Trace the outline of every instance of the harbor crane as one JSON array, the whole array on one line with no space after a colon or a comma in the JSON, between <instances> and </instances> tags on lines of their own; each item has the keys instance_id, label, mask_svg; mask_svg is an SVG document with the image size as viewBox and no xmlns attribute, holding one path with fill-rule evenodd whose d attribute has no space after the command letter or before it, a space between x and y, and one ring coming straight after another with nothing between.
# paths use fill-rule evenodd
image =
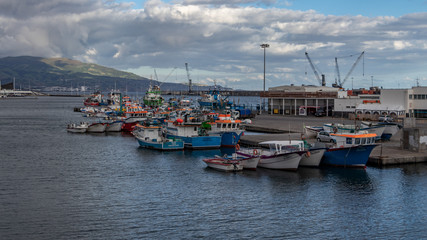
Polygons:
<instances>
[{"instance_id":1,"label":"harbor crane","mask_svg":"<svg viewBox=\"0 0 427 240\"><path fill-rule=\"evenodd\" d=\"M192 93L192 80L191 80L189 71L188 67L188 63L185 63L186 70L189 83L189 93Z\"/></svg>"},{"instance_id":2,"label":"harbor crane","mask_svg":"<svg viewBox=\"0 0 427 240\"><path fill-rule=\"evenodd\" d=\"M319 71L321 75L321 79L319 76L318 71L317 71L315 66L312 62L310 56L309 58L308 52L305 52L305 55L308 60L313 71L316 77L316 78L321 86L325 86L326 85L325 80L325 75L323 74Z\"/></svg>"},{"instance_id":3,"label":"harbor crane","mask_svg":"<svg viewBox=\"0 0 427 240\"><path fill-rule=\"evenodd\" d=\"M342 81L341 78L338 63L338 59L339 58L335 57L335 63L337 78L332 86L334 87L341 88L348 79L354 69L360 60L364 55L364 51L363 51L356 60L349 71L346 75ZM355 55L349 55L351 56L346 56L348 57L352 57ZM364 75L364 68L363 70L363 77Z\"/></svg>"}]
</instances>

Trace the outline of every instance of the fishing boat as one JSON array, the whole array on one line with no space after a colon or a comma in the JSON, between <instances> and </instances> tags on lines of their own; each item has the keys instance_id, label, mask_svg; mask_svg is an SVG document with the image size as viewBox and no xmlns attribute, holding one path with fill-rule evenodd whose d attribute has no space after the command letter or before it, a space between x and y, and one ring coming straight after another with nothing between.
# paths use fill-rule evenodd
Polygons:
<instances>
[{"instance_id":1,"label":"fishing boat","mask_svg":"<svg viewBox=\"0 0 427 240\"><path fill-rule=\"evenodd\" d=\"M153 125L148 124L144 125L137 125L134 131L132 132L138 141L138 142L141 147L159 150L180 150L184 149L184 143L181 139L173 138L168 138L163 135L162 128L158 125Z\"/></svg>"},{"instance_id":2,"label":"fishing boat","mask_svg":"<svg viewBox=\"0 0 427 240\"><path fill-rule=\"evenodd\" d=\"M165 120L166 128L166 133L167 137L170 137L182 139L185 145L185 148L196 149L210 149L219 148L221 145L221 136L217 135L209 135L206 129L202 128L202 122L197 121L193 121L194 119L189 118L187 122L180 118L174 120Z\"/></svg>"},{"instance_id":3,"label":"fishing boat","mask_svg":"<svg viewBox=\"0 0 427 240\"><path fill-rule=\"evenodd\" d=\"M236 147L236 154L238 158L240 158L243 165L244 169L255 170L256 170L257 167L260 159L260 149L248 148L243 148L241 149L239 144L237 144Z\"/></svg>"},{"instance_id":4,"label":"fishing boat","mask_svg":"<svg viewBox=\"0 0 427 240\"><path fill-rule=\"evenodd\" d=\"M362 121L361 124L364 127L380 126L384 126L385 127L383 132L381 136L381 139L386 140L390 140L390 138L398 132L402 127L400 124L393 122L372 122Z\"/></svg>"},{"instance_id":5,"label":"fishing boat","mask_svg":"<svg viewBox=\"0 0 427 240\"><path fill-rule=\"evenodd\" d=\"M364 126L360 127L360 126L353 124L343 124L327 123L329 124L324 124L323 127L324 131L328 132L339 133L356 133L360 131L366 131L370 133L376 134L378 140L380 138L384 131L385 127L385 125L368 126Z\"/></svg>"},{"instance_id":6,"label":"fishing boat","mask_svg":"<svg viewBox=\"0 0 427 240\"><path fill-rule=\"evenodd\" d=\"M321 164L328 165L344 167L354 167L365 168L370 154L377 145L375 142L377 135L374 133L369 133L366 131L362 131L357 133L342 133L330 134L335 140L336 143L331 147L327 149L322 160Z\"/></svg>"},{"instance_id":7,"label":"fishing boat","mask_svg":"<svg viewBox=\"0 0 427 240\"><path fill-rule=\"evenodd\" d=\"M81 122L80 124L72 123L68 124L67 126L67 130L68 132L77 133L85 133L87 130L89 124L85 122Z\"/></svg>"},{"instance_id":8,"label":"fishing boat","mask_svg":"<svg viewBox=\"0 0 427 240\"><path fill-rule=\"evenodd\" d=\"M105 132L105 131L107 124L105 123L93 123L89 125L86 131L86 132L95 133L101 133Z\"/></svg>"},{"instance_id":9,"label":"fishing boat","mask_svg":"<svg viewBox=\"0 0 427 240\"><path fill-rule=\"evenodd\" d=\"M163 102L164 100L161 94L160 86L156 85L152 86L150 85L148 89L143 98L144 105L153 108L155 108L163 105Z\"/></svg>"},{"instance_id":10,"label":"fishing boat","mask_svg":"<svg viewBox=\"0 0 427 240\"><path fill-rule=\"evenodd\" d=\"M317 135L317 133L324 130L322 126L304 126L304 134L309 138L315 138Z\"/></svg>"},{"instance_id":11,"label":"fishing boat","mask_svg":"<svg viewBox=\"0 0 427 240\"><path fill-rule=\"evenodd\" d=\"M224 109L232 105L232 102L227 100L228 97L225 97L221 95L215 84L214 89L209 92L209 93L201 95L201 97L198 101L199 104L201 108L205 108L215 110Z\"/></svg>"},{"instance_id":12,"label":"fishing boat","mask_svg":"<svg viewBox=\"0 0 427 240\"><path fill-rule=\"evenodd\" d=\"M86 106L95 106L106 105L102 97L102 94L99 92L95 92L89 97L85 99L84 104Z\"/></svg>"},{"instance_id":13,"label":"fishing boat","mask_svg":"<svg viewBox=\"0 0 427 240\"><path fill-rule=\"evenodd\" d=\"M258 163L258 167L266 168L270 169L291 170L297 170L300 161L303 154L307 152L304 148L304 144L303 141L297 140L285 140L283 141L270 141L260 142L259 145L268 147L268 150L262 149L257 154L258 149L253 150L253 152L241 151L242 150L237 151L237 154L248 157L253 156L256 154L260 155L260 159Z\"/></svg>"},{"instance_id":14,"label":"fishing boat","mask_svg":"<svg viewBox=\"0 0 427 240\"><path fill-rule=\"evenodd\" d=\"M240 139L244 134L244 130L242 128L241 124L241 120L233 119L230 114L219 114L218 119L213 121L205 122L207 124L206 128L208 128L209 133L213 135L215 134L221 136L221 147L235 147L238 143Z\"/></svg>"},{"instance_id":15,"label":"fishing boat","mask_svg":"<svg viewBox=\"0 0 427 240\"><path fill-rule=\"evenodd\" d=\"M327 149L326 144L317 142L312 145L309 145L308 148L304 148L308 151L306 153L302 155L301 162L300 160L299 166L310 167L318 167L320 164L324 154Z\"/></svg>"},{"instance_id":16,"label":"fishing boat","mask_svg":"<svg viewBox=\"0 0 427 240\"><path fill-rule=\"evenodd\" d=\"M115 120L117 121L113 121L108 123L107 124L105 131L108 132L120 132L122 128L122 126L124 122L120 120Z\"/></svg>"},{"instance_id":17,"label":"fishing boat","mask_svg":"<svg viewBox=\"0 0 427 240\"><path fill-rule=\"evenodd\" d=\"M203 159L203 160L207 165L209 167L217 170L224 171L239 171L243 170L243 166L242 162L236 159L225 157L215 156L215 158L211 158Z\"/></svg>"}]
</instances>

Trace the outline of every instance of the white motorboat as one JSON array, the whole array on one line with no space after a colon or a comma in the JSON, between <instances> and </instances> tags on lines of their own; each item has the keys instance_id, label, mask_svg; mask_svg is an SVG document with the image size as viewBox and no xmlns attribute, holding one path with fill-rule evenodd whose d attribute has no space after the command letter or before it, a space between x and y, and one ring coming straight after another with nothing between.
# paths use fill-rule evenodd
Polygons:
<instances>
[{"instance_id":1,"label":"white motorboat","mask_svg":"<svg viewBox=\"0 0 427 240\"><path fill-rule=\"evenodd\" d=\"M105 132L105 131L107 124L105 123L93 123L89 125L87 129L87 132L96 133L101 133Z\"/></svg>"},{"instance_id":2,"label":"white motorboat","mask_svg":"<svg viewBox=\"0 0 427 240\"><path fill-rule=\"evenodd\" d=\"M67 125L67 130L68 132L79 133L84 133L86 132L88 127L88 123L84 122L82 122L79 124L71 123Z\"/></svg>"}]
</instances>

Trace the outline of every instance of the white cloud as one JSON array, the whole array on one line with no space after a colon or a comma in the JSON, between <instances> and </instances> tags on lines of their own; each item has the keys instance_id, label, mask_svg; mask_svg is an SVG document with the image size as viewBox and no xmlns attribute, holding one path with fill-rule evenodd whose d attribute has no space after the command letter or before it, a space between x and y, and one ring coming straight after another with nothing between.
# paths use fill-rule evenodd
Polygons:
<instances>
[{"instance_id":1,"label":"white cloud","mask_svg":"<svg viewBox=\"0 0 427 240\"><path fill-rule=\"evenodd\" d=\"M303 52L308 51L313 60L326 76L329 85L334 78L334 57L352 54L366 50L365 75L396 81L400 76L411 77L416 73L419 77L425 73L423 62L427 49L427 35L426 31L427 13L411 14L399 17L326 16L313 11L294 11L283 8L262 8L256 6L279 3L276 1L236 0L227 1L201 0L186 0L176 4L155 0L147 1L143 9L133 9L134 4L97 0L21 0L19 1L0 1L0 57L26 55L49 57L68 57L121 69L169 69L176 66L184 72L184 63L188 62L197 75L193 80L197 83L211 83L215 79L229 87L244 89L260 89L263 76L263 52L259 45L263 43L270 43L270 48L266 49L266 59L268 82L267 87L291 83L302 83L311 84L317 82L308 65ZM353 61L343 61L342 69L349 69ZM355 79L363 77L358 68L352 75ZM146 77L153 73L143 71L138 73ZM241 4L251 5L253 7L242 7Z\"/></svg>"}]
</instances>

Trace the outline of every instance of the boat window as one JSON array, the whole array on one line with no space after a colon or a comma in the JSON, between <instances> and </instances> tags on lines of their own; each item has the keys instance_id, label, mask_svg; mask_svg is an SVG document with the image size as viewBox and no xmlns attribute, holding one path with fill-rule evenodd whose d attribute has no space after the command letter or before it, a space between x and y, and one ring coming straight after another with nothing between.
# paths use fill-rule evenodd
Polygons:
<instances>
[{"instance_id":1,"label":"boat window","mask_svg":"<svg viewBox=\"0 0 427 240\"><path fill-rule=\"evenodd\" d=\"M362 138L361 140L361 144L366 144L366 138Z\"/></svg>"},{"instance_id":2,"label":"boat window","mask_svg":"<svg viewBox=\"0 0 427 240\"><path fill-rule=\"evenodd\" d=\"M219 122L217 125L217 128L221 128L221 124Z\"/></svg>"},{"instance_id":3,"label":"boat window","mask_svg":"<svg viewBox=\"0 0 427 240\"><path fill-rule=\"evenodd\" d=\"M227 128L230 128L231 126L231 124L229 122L227 125Z\"/></svg>"},{"instance_id":4,"label":"boat window","mask_svg":"<svg viewBox=\"0 0 427 240\"><path fill-rule=\"evenodd\" d=\"M355 139L355 144L360 144L360 139L358 138Z\"/></svg>"},{"instance_id":5,"label":"boat window","mask_svg":"<svg viewBox=\"0 0 427 240\"><path fill-rule=\"evenodd\" d=\"M194 127L194 131L197 131L198 130L197 127Z\"/></svg>"},{"instance_id":6,"label":"boat window","mask_svg":"<svg viewBox=\"0 0 427 240\"><path fill-rule=\"evenodd\" d=\"M352 138L346 138L346 144L352 144Z\"/></svg>"},{"instance_id":7,"label":"boat window","mask_svg":"<svg viewBox=\"0 0 427 240\"><path fill-rule=\"evenodd\" d=\"M371 138L366 138L366 144L370 144Z\"/></svg>"},{"instance_id":8,"label":"boat window","mask_svg":"<svg viewBox=\"0 0 427 240\"><path fill-rule=\"evenodd\" d=\"M232 123L232 128L235 128L235 123Z\"/></svg>"}]
</instances>

